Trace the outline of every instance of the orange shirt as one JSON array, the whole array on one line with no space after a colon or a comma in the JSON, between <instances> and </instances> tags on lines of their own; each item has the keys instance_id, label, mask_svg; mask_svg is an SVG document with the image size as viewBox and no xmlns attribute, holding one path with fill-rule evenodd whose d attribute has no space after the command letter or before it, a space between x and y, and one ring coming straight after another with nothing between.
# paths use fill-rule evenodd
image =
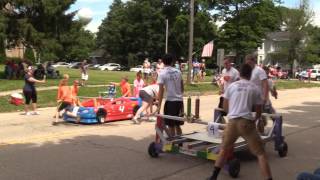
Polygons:
<instances>
[{"instance_id":1,"label":"orange shirt","mask_svg":"<svg viewBox=\"0 0 320 180\"><path fill-rule=\"evenodd\" d=\"M131 92L131 88L129 83L127 82L123 82L125 83L120 83L120 86L122 95L128 94L125 96L127 97L131 97L132 96Z\"/></svg>"},{"instance_id":2,"label":"orange shirt","mask_svg":"<svg viewBox=\"0 0 320 180\"><path fill-rule=\"evenodd\" d=\"M58 91L57 100L63 101L66 102L73 103L73 99L72 92L70 86L59 86Z\"/></svg>"}]
</instances>

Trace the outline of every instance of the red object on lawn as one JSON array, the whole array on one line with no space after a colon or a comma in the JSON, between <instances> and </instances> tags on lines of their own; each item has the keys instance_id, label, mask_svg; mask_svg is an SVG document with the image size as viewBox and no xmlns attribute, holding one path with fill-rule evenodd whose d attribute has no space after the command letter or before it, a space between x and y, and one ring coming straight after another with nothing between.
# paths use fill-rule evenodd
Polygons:
<instances>
[{"instance_id":1,"label":"red object on lawn","mask_svg":"<svg viewBox=\"0 0 320 180\"><path fill-rule=\"evenodd\" d=\"M9 102L14 105L18 106L24 104L23 101L23 96L21 94L17 93L14 93L10 95L10 101Z\"/></svg>"}]
</instances>

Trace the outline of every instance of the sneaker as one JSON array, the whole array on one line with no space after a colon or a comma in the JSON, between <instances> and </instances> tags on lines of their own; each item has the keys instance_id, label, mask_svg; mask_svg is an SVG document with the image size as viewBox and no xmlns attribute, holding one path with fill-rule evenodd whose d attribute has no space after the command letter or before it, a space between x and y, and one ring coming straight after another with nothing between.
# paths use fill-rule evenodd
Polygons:
<instances>
[{"instance_id":1,"label":"sneaker","mask_svg":"<svg viewBox=\"0 0 320 180\"><path fill-rule=\"evenodd\" d=\"M20 115L24 115L28 116L32 114L29 112L23 112L25 113L21 113Z\"/></svg>"},{"instance_id":2,"label":"sneaker","mask_svg":"<svg viewBox=\"0 0 320 180\"><path fill-rule=\"evenodd\" d=\"M140 124L138 120L138 118L134 117L133 119L132 117L133 124Z\"/></svg>"},{"instance_id":3,"label":"sneaker","mask_svg":"<svg viewBox=\"0 0 320 180\"><path fill-rule=\"evenodd\" d=\"M58 122L54 121L52 123L53 127L54 126L58 125Z\"/></svg>"},{"instance_id":4,"label":"sneaker","mask_svg":"<svg viewBox=\"0 0 320 180\"><path fill-rule=\"evenodd\" d=\"M36 111L35 111L30 114L32 115L40 115L40 113Z\"/></svg>"}]
</instances>

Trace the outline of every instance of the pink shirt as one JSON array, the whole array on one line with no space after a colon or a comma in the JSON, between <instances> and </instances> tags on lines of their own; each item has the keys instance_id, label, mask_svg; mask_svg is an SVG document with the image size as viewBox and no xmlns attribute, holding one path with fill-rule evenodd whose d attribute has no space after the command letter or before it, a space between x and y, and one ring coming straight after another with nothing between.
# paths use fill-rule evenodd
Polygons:
<instances>
[{"instance_id":1,"label":"pink shirt","mask_svg":"<svg viewBox=\"0 0 320 180\"><path fill-rule=\"evenodd\" d=\"M143 80L141 78L138 82L137 78L135 81L134 79L134 97L139 97L139 92L144 86L145 85Z\"/></svg>"}]
</instances>

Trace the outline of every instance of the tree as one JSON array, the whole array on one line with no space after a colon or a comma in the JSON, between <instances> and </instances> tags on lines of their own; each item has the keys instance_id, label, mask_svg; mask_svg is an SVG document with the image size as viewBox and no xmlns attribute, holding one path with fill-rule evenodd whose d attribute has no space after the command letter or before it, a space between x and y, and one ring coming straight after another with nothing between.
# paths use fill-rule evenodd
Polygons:
<instances>
[{"instance_id":1,"label":"tree","mask_svg":"<svg viewBox=\"0 0 320 180\"><path fill-rule=\"evenodd\" d=\"M309 9L308 4L308 0L304 0L298 9L294 9L282 8L282 19L287 28L287 29L290 34L288 45L286 48L288 49L288 61L291 66L293 70L294 61L297 60L298 62L302 62L302 57L304 50L306 46L307 30L312 16L312 12Z\"/></svg>"},{"instance_id":2,"label":"tree","mask_svg":"<svg viewBox=\"0 0 320 180\"><path fill-rule=\"evenodd\" d=\"M0 63L4 62L5 60L5 46L6 32L5 34L6 26L6 19L3 15L3 14L0 13Z\"/></svg>"},{"instance_id":3,"label":"tree","mask_svg":"<svg viewBox=\"0 0 320 180\"><path fill-rule=\"evenodd\" d=\"M128 59L134 59L138 58L140 63L141 63L143 57L147 56L154 60L161 57L165 49L165 19L169 19L169 52L173 53L178 57L182 56L186 57L187 53L188 39L188 23L189 19L188 12L188 4L186 1L172 0L135 0L124 3L119 0L115 0L111 6L108 14L99 28L99 31L97 35L97 41L98 47L105 49L110 55L112 57L121 63L128 64ZM197 7L195 22L195 49L201 49L203 45L211 40L215 38L215 25L211 21L211 17L208 11L204 8L200 8L200 3Z\"/></svg>"},{"instance_id":4,"label":"tree","mask_svg":"<svg viewBox=\"0 0 320 180\"><path fill-rule=\"evenodd\" d=\"M25 58L30 61L35 63L36 61L33 50L30 48L26 48L24 55L24 59Z\"/></svg>"},{"instance_id":5,"label":"tree","mask_svg":"<svg viewBox=\"0 0 320 180\"><path fill-rule=\"evenodd\" d=\"M246 54L256 50L261 44L266 35L267 32L274 31L279 29L281 23L280 16L281 15L279 9L274 5L273 1L268 0L258 1L234 1L235 10L229 9L224 4L222 7L218 6L222 13L226 13L222 17L226 21L224 25L220 28L220 37L218 42L218 46L226 49L230 51L234 51L236 53L236 57L239 62Z\"/></svg>"}]
</instances>

